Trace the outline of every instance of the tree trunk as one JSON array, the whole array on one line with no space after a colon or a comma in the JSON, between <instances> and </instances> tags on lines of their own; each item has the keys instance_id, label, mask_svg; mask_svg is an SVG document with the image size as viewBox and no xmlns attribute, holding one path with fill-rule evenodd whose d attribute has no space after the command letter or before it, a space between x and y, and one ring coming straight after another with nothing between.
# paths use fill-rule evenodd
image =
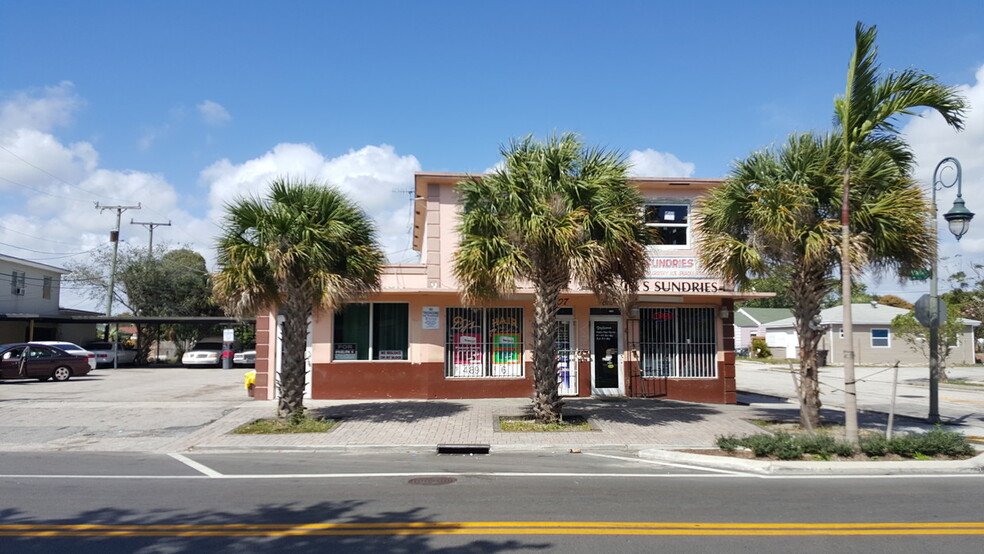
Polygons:
<instances>
[{"instance_id":1,"label":"tree trunk","mask_svg":"<svg viewBox=\"0 0 984 554\"><path fill-rule=\"evenodd\" d=\"M558 296L563 287L559 283L558 271L554 270L543 279L536 280L534 284L535 296L534 300L533 359L534 388L533 397L533 411L535 419L542 423L554 423L561 421L563 402L559 398L556 364L556 341L558 329L557 320Z\"/></svg>"},{"instance_id":2,"label":"tree trunk","mask_svg":"<svg viewBox=\"0 0 984 554\"><path fill-rule=\"evenodd\" d=\"M285 316L282 328L282 350L280 354L282 360L279 384L279 396L277 410L278 418L288 420L303 417L304 408L303 404L306 378L305 361L308 322L311 311L310 305L304 302L302 293L290 291L280 309L280 315Z\"/></svg>"},{"instance_id":3,"label":"tree trunk","mask_svg":"<svg viewBox=\"0 0 984 554\"><path fill-rule=\"evenodd\" d=\"M821 301L828 291L827 287L823 286L825 272L819 271L793 274L791 291L794 302L794 317L797 334L800 363L800 374L798 395L800 402L800 425L807 429L816 429L820 423L820 410L822 406L819 385L819 370L816 357L818 343L822 337L822 331L813 321L819 318Z\"/></svg>"}]
</instances>

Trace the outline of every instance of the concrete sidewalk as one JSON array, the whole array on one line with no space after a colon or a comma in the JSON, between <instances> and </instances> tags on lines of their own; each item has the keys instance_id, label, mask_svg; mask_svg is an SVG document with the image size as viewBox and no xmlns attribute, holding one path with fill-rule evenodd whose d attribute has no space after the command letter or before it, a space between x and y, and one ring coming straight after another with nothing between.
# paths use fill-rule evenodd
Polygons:
<instances>
[{"instance_id":1,"label":"concrete sidewalk","mask_svg":"<svg viewBox=\"0 0 984 554\"><path fill-rule=\"evenodd\" d=\"M497 430L498 416L519 416L529 413L530 399L347 401L308 400L305 404L314 414L339 420L339 424L328 433L281 435L232 435L234 428L275 414L275 401L248 400L242 387L242 371L135 368L100 372L94 377L56 384L19 382L0 384L0 407L7 423L0 427L0 451L138 452L305 451L359 452L386 451L435 452L438 444L486 444L494 451L520 451L619 450L645 457L683 456L673 450L713 447L718 436L752 434L762 431L752 420L797 422L798 405L773 393L740 393L740 405L699 404L661 399L567 398L564 414L585 416L595 429L587 432L551 433L507 433ZM916 432L933 428L922 419L899 417L895 420L895 432ZM860 414L862 428L884 431L886 415L874 411ZM768 368L751 368L763 382L790 379L788 375ZM929 471L936 464L946 472L948 462L911 462L918 471ZM829 407L822 414L829 421L842 420L843 413ZM957 471L980 471L980 461L974 468ZM708 459L708 466L724 462ZM701 465L684 456L685 463ZM754 464L747 464L752 472L759 471Z\"/></svg>"}]
</instances>

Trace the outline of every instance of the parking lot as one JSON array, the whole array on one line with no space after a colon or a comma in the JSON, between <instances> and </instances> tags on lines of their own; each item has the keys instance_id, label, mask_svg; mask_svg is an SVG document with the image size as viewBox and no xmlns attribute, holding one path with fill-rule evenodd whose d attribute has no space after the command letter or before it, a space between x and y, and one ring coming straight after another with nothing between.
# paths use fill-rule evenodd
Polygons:
<instances>
[{"instance_id":1,"label":"parking lot","mask_svg":"<svg viewBox=\"0 0 984 554\"><path fill-rule=\"evenodd\" d=\"M97 369L87 376L73 378L66 382L40 382L36 380L0 380L0 408L4 416L0 431L0 451L77 450L156 451L216 420L249 400L243 386L243 369L189 369L181 367L155 366L151 367Z\"/></svg>"}]
</instances>

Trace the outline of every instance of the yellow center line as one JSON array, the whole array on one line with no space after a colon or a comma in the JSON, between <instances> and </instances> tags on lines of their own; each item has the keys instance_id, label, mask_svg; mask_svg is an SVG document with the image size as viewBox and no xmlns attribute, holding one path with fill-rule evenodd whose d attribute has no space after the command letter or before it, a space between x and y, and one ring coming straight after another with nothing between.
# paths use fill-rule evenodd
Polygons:
<instances>
[{"instance_id":1,"label":"yellow center line","mask_svg":"<svg viewBox=\"0 0 984 554\"><path fill-rule=\"evenodd\" d=\"M843 523L721 523L699 522L413 522L393 523L238 524L112 525L85 524L73 525L16 524L0 525L0 537L234 537L257 536L342 536L365 535L503 535L507 534L528 535L577 534L590 535L653 535L764 536L775 535L798 536L821 535L970 535L984 534L984 522Z\"/></svg>"}]
</instances>

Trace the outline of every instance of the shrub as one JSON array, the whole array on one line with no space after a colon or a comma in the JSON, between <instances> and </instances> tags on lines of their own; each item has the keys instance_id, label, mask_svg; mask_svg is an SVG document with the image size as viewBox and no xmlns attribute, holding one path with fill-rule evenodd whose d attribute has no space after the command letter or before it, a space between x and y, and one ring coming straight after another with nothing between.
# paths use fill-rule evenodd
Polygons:
<instances>
[{"instance_id":1,"label":"shrub","mask_svg":"<svg viewBox=\"0 0 984 554\"><path fill-rule=\"evenodd\" d=\"M751 352L754 357L759 358L768 358L772 355L771 351L766 342L766 339L762 337L752 337Z\"/></svg>"},{"instance_id":2,"label":"shrub","mask_svg":"<svg viewBox=\"0 0 984 554\"><path fill-rule=\"evenodd\" d=\"M918 452L927 456L935 456L939 455L952 456L969 456L973 455L977 452L972 445L967 442L964 436L956 432L946 431L938 427L926 433L917 436L919 441Z\"/></svg>"},{"instance_id":3,"label":"shrub","mask_svg":"<svg viewBox=\"0 0 984 554\"><path fill-rule=\"evenodd\" d=\"M859 445L861 452L870 457L878 457L883 456L888 453L888 441L884 436L880 435L863 436L859 441Z\"/></svg>"},{"instance_id":4,"label":"shrub","mask_svg":"<svg viewBox=\"0 0 984 554\"><path fill-rule=\"evenodd\" d=\"M716 445L722 450L729 453L734 453L738 448L743 446L742 439L729 434L728 436L724 436L716 438Z\"/></svg>"}]
</instances>

